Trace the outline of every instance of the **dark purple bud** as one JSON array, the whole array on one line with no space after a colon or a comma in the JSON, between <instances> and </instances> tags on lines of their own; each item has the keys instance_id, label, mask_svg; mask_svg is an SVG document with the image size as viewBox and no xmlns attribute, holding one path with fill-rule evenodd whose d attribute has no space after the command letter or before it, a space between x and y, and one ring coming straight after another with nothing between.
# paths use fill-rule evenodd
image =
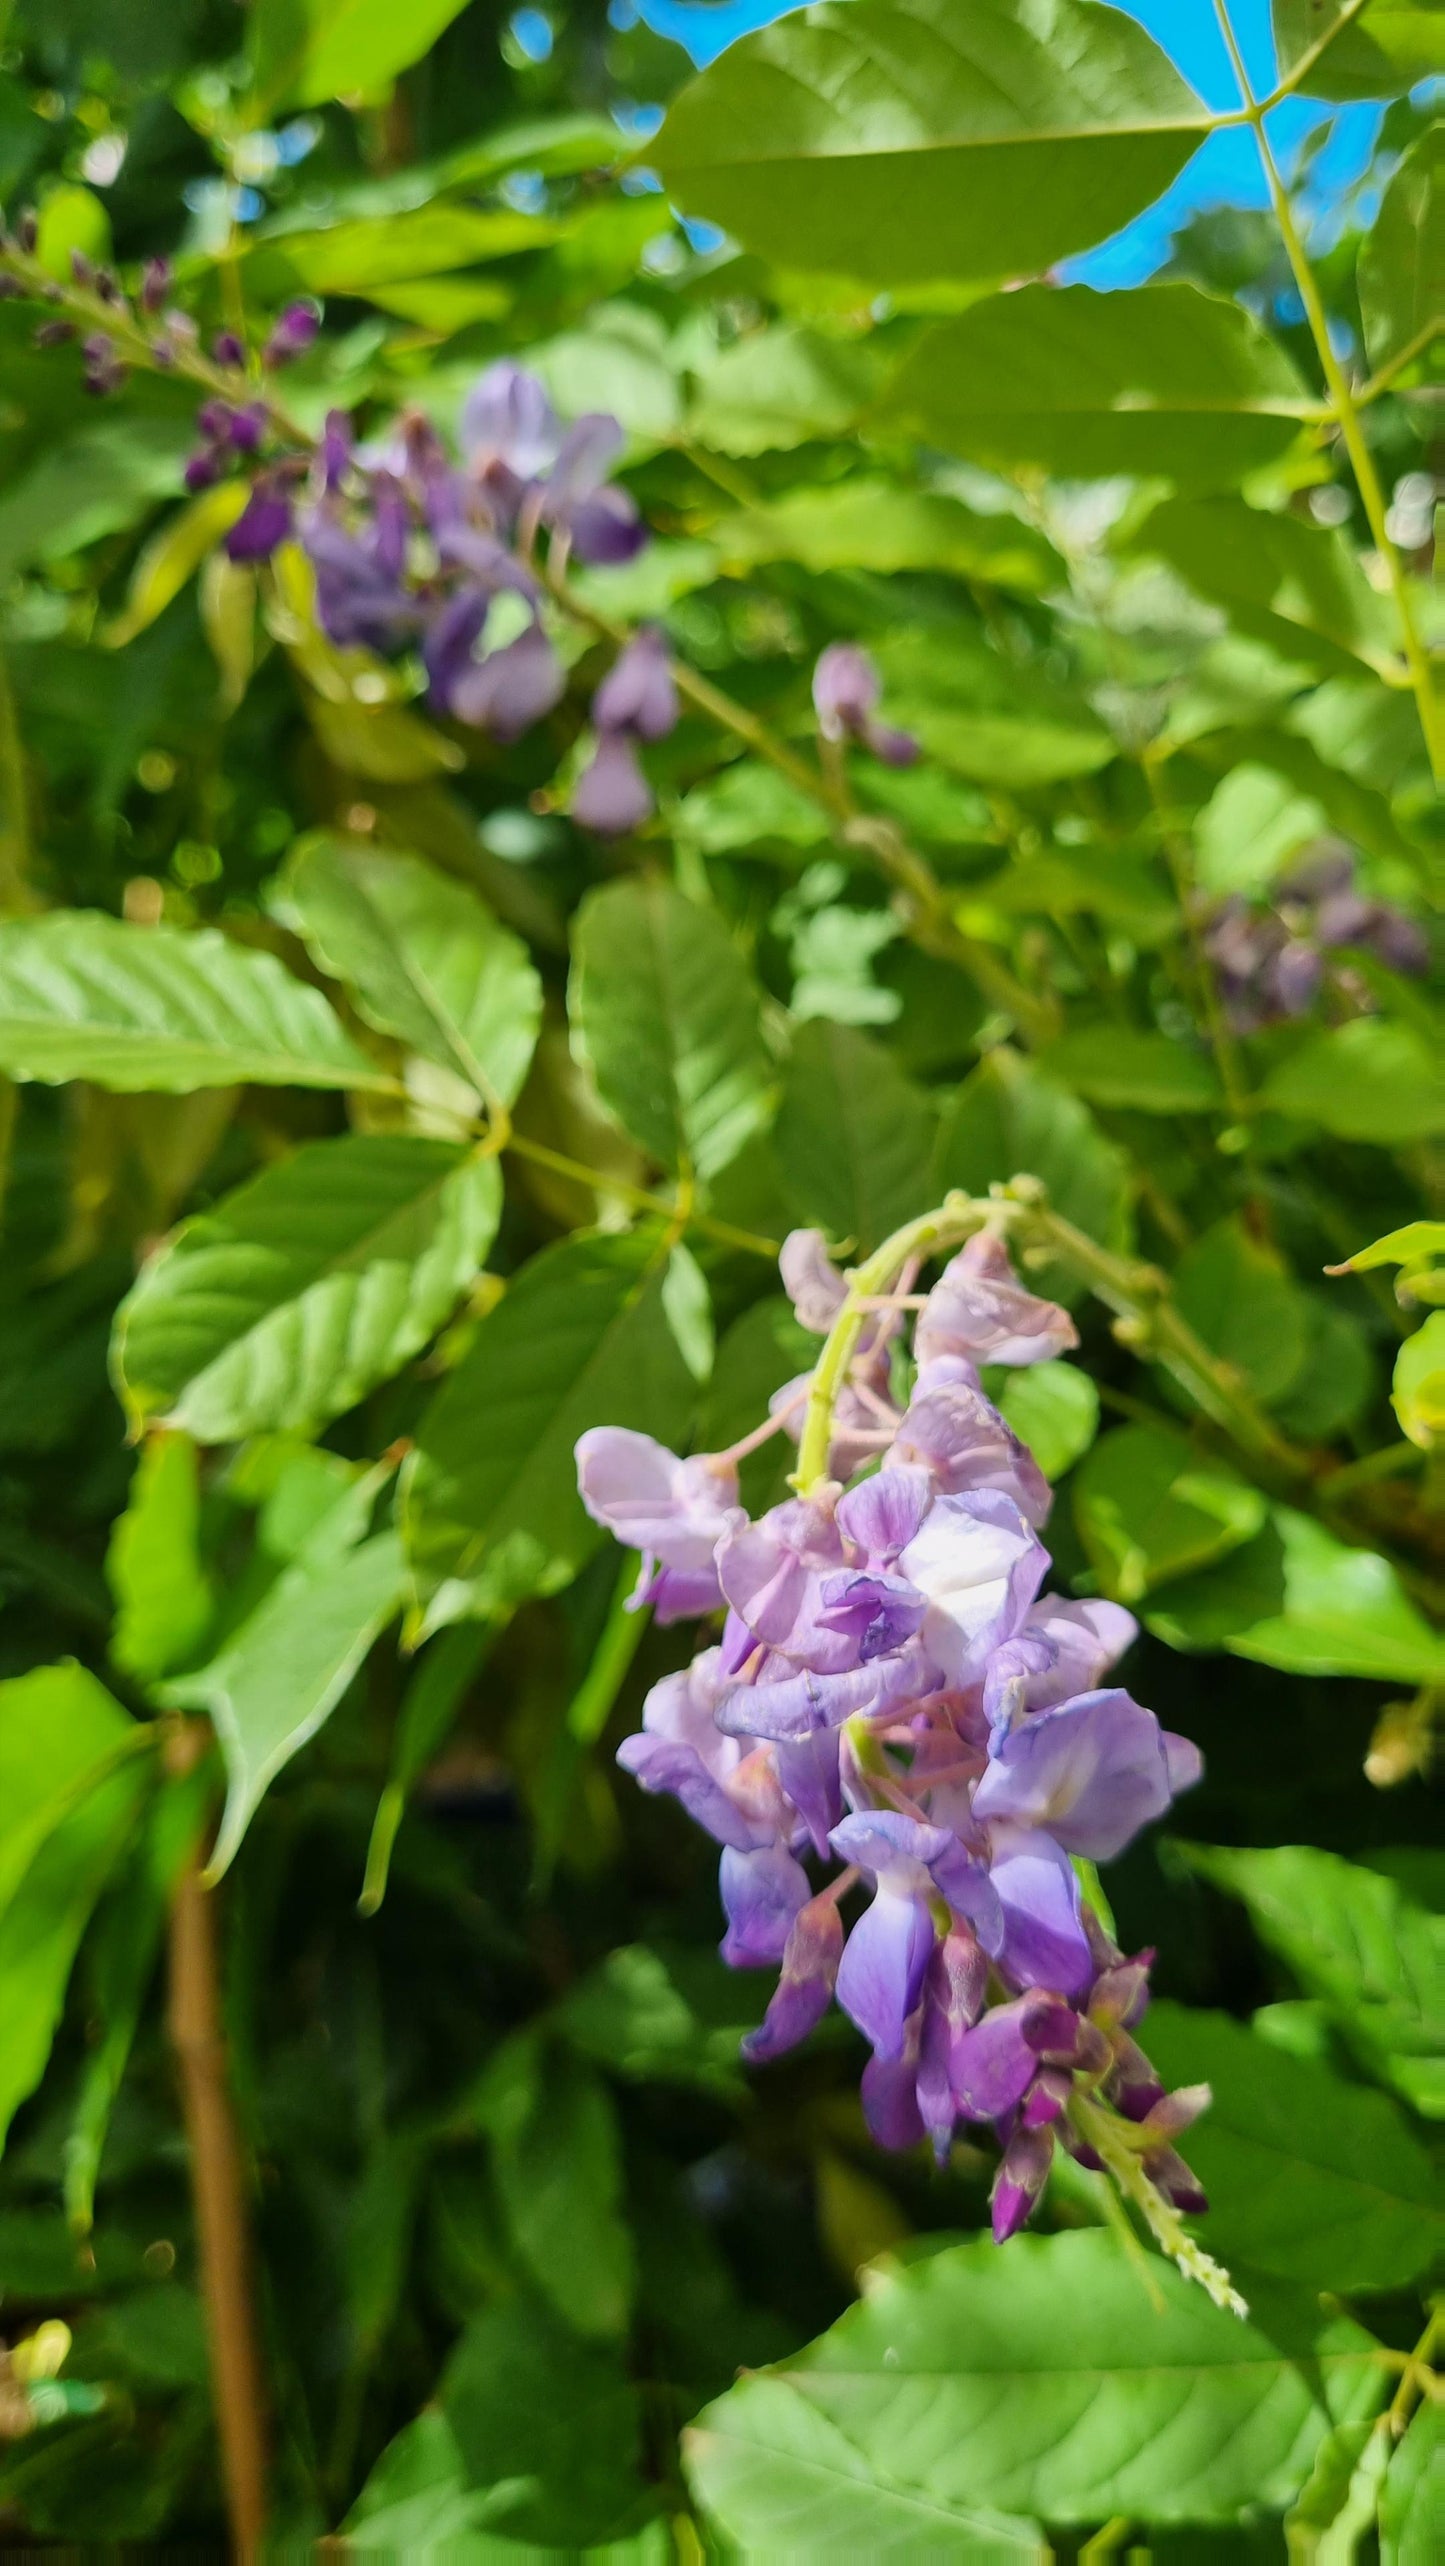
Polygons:
<instances>
[{"instance_id":1,"label":"dark purple bud","mask_svg":"<svg viewBox=\"0 0 1445 2566\"><path fill-rule=\"evenodd\" d=\"M231 404L217 398L211 398L199 406L197 413L197 425L204 436L217 443L223 443L228 439L235 414Z\"/></svg>"},{"instance_id":2,"label":"dark purple bud","mask_svg":"<svg viewBox=\"0 0 1445 2566\"><path fill-rule=\"evenodd\" d=\"M192 455L186 463L183 476L186 488L193 492L198 492L212 485L218 478L218 459L214 448L208 447Z\"/></svg>"},{"instance_id":3,"label":"dark purple bud","mask_svg":"<svg viewBox=\"0 0 1445 2566\"><path fill-rule=\"evenodd\" d=\"M1185 2215L1203 2215L1209 2208L1208 2197L1193 2171L1171 2146L1152 2151L1143 2159L1145 2169L1156 2188L1173 2207Z\"/></svg>"},{"instance_id":4,"label":"dark purple bud","mask_svg":"<svg viewBox=\"0 0 1445 2566\"><path fill-rule=\"evenodd\" d=\"M1423 976L1429 968L1430 946L1425 930L1419 922L1385 903L1375 904L1371 918L1360 940L1387 967L1406 976Z\"/></svg>"},{"instance_id":5,"label":"dark purple bud","mask_svg":"<svg viewBox=\"0 0 1445 2566\"><path fill-rule=\"evenodd\" d=\"M1374 915L1374 904L1352 889L1342 889L1332 893L1321 901L1315 921L1315 935L1321 945L1332 948L1354 945L1364 940Z\"/></svg>"},{"instance_id":6,"label":"dark purple bud","mask_svg":"<svg viewBox=\"0 0 1445 2566\"><path fill-rule=\"evenodd\" d=\"M829 645L821 654L814 671L812 690L819 726L825 738L836 741L860 734L876 709L882 687L877 670L869 654L857 645L842 642Z\"/></svg>"},{"instance_id":7,"label":"dark purple bud","mask_svg":"<svg viewBox=\"0 0 1445 2566\"><path fill-rule=\"evenodd\" d=\"M484 729L501 742L513 741L554 708L565 690L565 674L552 646L538 626L533 626L508 644L487 654L480 663L469 664L451 690L451 710L459 721Z\"/></svg>"},{"instance_id":8,"label":"dark purple bud","mask_svg":"<svg viewBox=\"0 0 1445 2566\"><path fill-rule=\"evenodd\" d=\"M566 516L573 551L582 562L595 566L612 566L632 560L649 540L648 531L629 492L609 484L571 504Z\"/></svg>"},{"instance_id":9,"label":"dark purple bud","mask_svg":"<svg viewBox=\"0 0 1445 2566\"><path fill-rule=\"evenodd\" d=\"M240 338L233 331L227 330L218 334L212 342L212 358L217 365L229 368L238 368L244 365L246 358L245 348Z\"/></svg>"},{"instance_id":10,"label":"dark purple bud","mask_svg":"<svg viewBox=\"0 0 1445 2566\"><path fill-rule=\"evenodd\" d=\"M1026 2223L1045 2185L1053 2157L1053 2137L1050 2129L1019 2129L1008 2142L992 2194L992 2225L995 2241L1002 2245Z\"/></svg>"},{"instance_id":11,"label":"dark purple bud","mask_svg":"<svg viewBox=\"0 0 1445 2566\"><path fill-rule=\"evenodd\" d=\"M662 738L675 726L678 716L678 701L666 641L655 628L643 628L626 647L593 698L593 718L603 732L625 731L648 742Z\"/></svg>"},{"instance_id":12,"label":"dark purple bud","mask_svg":"<svg viewBox=\"0 0 1445 2566\"><path fill-rule=\"evenodd\" d=\"M318 311L311 304L296 302L285 307L277 318L263 349L263 364L274 367L289 363L309 349L317 335L320 319Z\"/></svg>"},{"instance_id":13,"label":"dark purple bud","mask_svg":"<svg viewBox=\"0 0 1445 2566\"><path fill-rule=\"evenodd\" d=\"M26 290L20 280L7 273L2 273L0 277L0 300L21 299L25 296Z\"/></svg>"},{"instance_id":14,"label":"dark purple bud","mask_svg":"<svg viewBox=\"0 0 1445 2566\"><path fill-rule=\"evenodd\" d=\"M1264 975L1264 988L1275 1007L1287 1016L1299 1016L1308 1012L1318 993L1324 974L1324 960L1314 945L1302 939L1291 939L1268 965Z\"/></svg>"},{"instance_id":15,"label":"dark purple bud","mask_svg":"<svg viewBox=\"0 0 1445 2566\"><path fill-rule=\"evenodd\" d=\"M742 2054L752 2065L769 2061L799 2043L828 2012L844 1940L836 1899L823 1894L810 1900L793 1919L783 1956L781 1977L762 2024L742 2041Z\"/></svg>"},{"instance_id":16,"label":"dark purple bud","mask_svg":"<svg viewBox=\"0 0 1445 2566\"><path fill-rule=\"evenodd\" d=\"M17 217L16 234L20 250L27 255L33 255L38 245L38 218L34 210L27 208Z\"/></svg>"},{"instance_id":17,"label":"dark purple bud","mask_svg":"<svg viewBox=\"0 0 1445 2566\"><path fill-rule=\"evenodd\" d=\"M109 269L97 269L94 280L95 291L101 300L111 306L123 305L124 298L116 278Z\"/></svg>"},{"instance_id":18,"label":"dark purple bud","mask_svg":"<svg viewBox=\"0 0 1445 2566\"><path fill-rule=\"evenodd\" d=\"M172 286L170 261L162 256L148 259L143 270L139 291L139 298L142 310L149 315L159 313Z\"/></svg>"},{"instance_id":19,"label":"dark purple bud","mask_svg":"<svg viewBox=\"0 0 1445 2566\"><path fill-rule=\"evenodd\" d=\"M351 422L347 413L333 408L326 415L319 450L323 487L328 494L336 490L350 465L352 452Z\"/></svg>"},{"instance_id":20,"label":"dark purple bud","mask_svg":"<svg viewBox=\"0 0 1445 2566\"><path fill-rule=\"evenodd\" d=\"M230 420L228 432L228 442L234 450L243 453L253 453L258 450L267 428L269 415L264 404L256 401L235 411Z\"/></svg>"},{"instance_id":21,"label":"dark purple bud","mask_svg":"<svg viewBox=\"0 0 1445 2566\"><path fill-rule=\"evenodd\" d=\"M72 248L70 255L70 266L74 281L82 287L89 287L94 284L96 277L96 270L90 259L77 248Z\"/></svg>"},{"instance_id":22,"label":"dark purple bud","mask_svg":"<svg viewBox=\"0 0 1445 2566\"><path fill-rule=\"evenodd\" d=\"M864 724L861 735L866 746L880 761L896 767L907 767L915 763L920 755L919 743L911 734L896 728L870 720Z\"/></svg>"},{"instance_id":23,"label":"dark purple bud","mask_svg":"<svg viewBox=\"0 0 1445 2566\"><path fill-rule=\"evenodd\" d=\"M638 827L650 816L655 803L629 737L620 732L602 732L592 760L579 781L572 799L572 815L580 824L604 835L622 835Z\"/></svg>"},{"instance_id":24,"label":"dark purple bud","mask_svg":"<svg viewBox=\"0 0 1445 2566\"><path fill-rule=\"evenodd\" d=\"M272 484L261 479L254 485L245 510L226 537L225 550L234 562L267 560L290 533L292 513L290 499Z\"/></svg>"},{"instance_id":25,"label":"dark purple bud","mask_svg":"<svg viewBox=\"0 0 1445 2566\"><path fill-rule=\"evenodd\" d=\"M1315 847L1292 867L1278 887L1281 898L1314 903L1348 890L1354 879L1355 861L1351 850L1340 841L1317 841Z\"/></svg>"},{"instance_id":26,"label":"dark purple bud","mask_svg":"<svg viewBox=\"0 0 1445 2566\"><path fill-rule=\"evenodd\" d=\"M49 349L71 342L76 336L75 326L67 321L55 320L39 323L33 334L33 345L40 349Z\"/></svg>"},{"instance_id":27,"label":"dark purple bud","mask_svg":"<svg viewBox=\"0 0 1445 2566\"><path fill-rule=\"evenodd\" d=\"M81 343L85 364L86 388L93 393L105 394L118 390L126 378L127 370L118 360L113 341L103 333L93 333Z\"/></svg>"}]
</instances>

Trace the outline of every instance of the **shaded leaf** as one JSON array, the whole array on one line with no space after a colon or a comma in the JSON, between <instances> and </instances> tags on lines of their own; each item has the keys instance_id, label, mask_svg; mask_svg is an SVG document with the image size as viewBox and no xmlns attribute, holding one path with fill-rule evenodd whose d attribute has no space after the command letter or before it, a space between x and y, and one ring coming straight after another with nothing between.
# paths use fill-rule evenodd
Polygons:
<instances>
[{"instance_id":1,"label":"shaded leaf","mask_svg":"<svg viewBox=\"0 0 1445 2566\"><path fill-rule=\"evenodd\" d=\"M1445 1079L1426 1039L1413 1026L1376 1016L1361 1016L1328 1030L1313 1032L1271 1072L1262 1091L1265 1101L1283 1114L1319 1125L1339 1137L1397 1147L1434 1137L1445 1130Z\"/></svg>"},{"instance_id":2,"label":"shaded leaf","mask_svg":"<svg viewBox=\"0 0 1445 2566\"><path fill-rule=\"evenodd\" d=\"M1044 1052L1042 1064L1048 1073L1096 1103L1156 1114L1208 1112L1220 1109L1223 1099L1217 1074L1208 1056L1164 1035L1125 1025L1099 1024L1072 1031Z\"/></svg>"},{"instance_id":3,"label":"shaded leaf","mask_svg":"<svg viewBox=\"0 0 1445 2566\"><path fill-rule=\"evenodd\" d=\"M1423 359L1445 328L1445 128L1438 124L1422 135L1394 172L1374 227L1367 235L1360 254L1358 280L1366 342L1372 364L1378 370L1414 349Z\"/></svg>"},{"instance_id":4,"label":"shaded leaf","mask_svg":"<svg viewBox=\"0 0 1445 2566\"><path fill-rule=\"evenodd\" d=\"M333 1712L379 1634L399 1610L406 1582L400 1539L390 1531L339 1550L322 1525L320 1534L281 1575L208 1664L168 1683L164 1696L172 1702L207 1711L215 1726L227 1772L227 1799L208 1874L214 1880L227 1869L269 1784Z\"/></svg>"},{"instance_id":5,"label":"shaded leaf","mask_svg":"<svg viewBox=\"0 0 1445 2566\"><path fill-rule=\"evenodd\" d=\"M1431 0L1366 0L1366 7L1356 8L1350 0L1273 0L1273 19L1281 74L1298 77L1304 95L1332 99L1379 98L1403 91L1440 69L1441 51L1438 12Z\"/></svg>"},{"instance_id":6,"label":"shaded leaf","mask_svg":"<svg viewBox=\"0 0 1445 2566\"><path fill-rule=\"evenodd\" d=\"M524 1267L497 1308L481 1322L460 1365L422 1416L403 1480L402 1514L412 1574L434 1625L564 1585L602 1539L576 1496L573 1447L587 1426L626 1425L675 1443L692 1405L693 1383L663 1314L656 1239L583 1235L546 1250Z\"/></svg>"},{"instance_id":7,"label":"shaded leaf","mask_svg":"<svg viewBox=\"0 0 1445 2566\"><path fill-rule=\"evenodd\" d=\"M442 2406L462 2455L468 2483L493 2490L487 2525L510 2540L533 2540L555 2550L584 2548L624 2535L653 2508L641 2479L637 2394L613 2352L583 2342L539 2302L499 2300L473 2318L450 2360L443 2383Z\"/></svg>"},{"instance_id":8,"label":"shaded leaf","mask_svg":"<svg viewBox=\"0 0 1445 2566\"><path fill-rule=\"evenodd\" d=\"M603 2080L576 2055L523 2033L503 2048L488 2068L475 2108L491 2136L495 2179L513 2241L533 2277L567 2324L586 2337L617 2337L626 2330L635 2283L632 2236L623 2216L620 2136L615 2106Z\"/></svg>"},{"instance_id":9,"label":"shaded leaf","mask_svg":"<svg viewBox=\"0 0 1445 2566\"><path fill-rule=\"evenodd\" d=\"M106 1562L107 1578L118 1607L110 1654L122 1672L146 1684L180 1666L205 1637L214 1609L214 1595L199 1555L200 1495L196 1448L189 1435L159 1430L141 1448L125 1509L113 1526Z\"/></svg>"},{"instance_id":10,"label":"shaded leaf","mask_svg":"<svg viewBox=\"0 0 1445 2566\"><path fill-rule=\"evenodd\" d=\"M800 1027L785 1075L774 1137L779 1172L800 1219L817 1222L838 1242L851 1241L858 1252L869 1250L904 1220L926 1210L934 1199L929 1171L934 1122L927 1097L898 1069L887 1052L853 1028L815 1020Z\"/></svg>"},{"instance_id":11,"label":"shaded leaf","mask_svg":"<svg viewBox=\"0 0 1445 2566\"><path fill-rule=\"evenodd\" d=\"M809 329L782 326L742 337L720 351L703 369L688 421L689 434L698 442L729 455L746 456L794 448L816 438L845 435L874 391L878 377L877 359L865 343L829 338Z\"/></svg>"},{"instance_id":12,"label":"shaded leaf","mask_svg":"<svg viewBox=\"0 0 1445 2566\"><path fill-rule=\"evenodd\" d=\"M1122 1151L1105 1137L1085 1103L1008 1047L998 1046L965 1081L943 1113L934 1165L935 1198L955 1186L978 1195L1020 1173L1035 1175L1045 1184L1053 1208L1087 1235L1115 1251L1127 1251L1132 1238L1127 1162ZM1074 1307L1084 1295L1077 1278L1056 1263L1031 1271L1030 1286Z\"/></svg>"},{"instance_id":13,"label":"shaded leaf","mask_svg":"<svg viewBox=\"0 0 1445 2566\"><path fill-rule=\"evenodd\" d=\"M1074 1516L1089 1559L1112 1596L1133 1604L1157 1587L1218 1560L1260 1531L1267 1513L1267 1500L1225 1465L1198 1455L1184 1438L1161 1426L1133 1424L1112 1429L1087 1455L1073 1486Z\"/></svg>"},{"instance_id":14,"label":"shaded leaf","mask_svg":"<svg viewBox=\"0 0 1445 2566\"><path fill-rule=\"evenodd\" d=\"M1262 512L1233 497L1167 500L1146 519L1136 539L1140 548L1161 554L1200 594L1225 606L1239 630L1257 635L1293 657L1308 659L1331 671L1361 660L1382 666L1393 652L1394 636L1388 607L1367 582L1356 555L1337 530L1311 526L1295 516Z\"/></svg>"},{"instance_id":15,"label":"shaded leaf","mask_svg":"<svg viewBox=\"0 0 1445 2566\"><path fill-rule=\"evenodd\" d=\"M401 13L388 0L257 0L248 20L248 57L262 116L281 104L312 105L345 95L377 93L399 72L422 57L463 6L463 0L420 0Z\"/></svg>"},{"instance_id":16,"label":"shaded leaf","mask_svg":"<svg viewBox=\"0 0 1445 2566\"><path fill-rule=\"evenodd\" d=\"M1309 1340L1305 1302L1276 1251L1253 1238L1239 1215L1229 1215L1193 1242L1181 1258L1174 1276L1174 1296L1179 1312L1214 1354L1236 1370L1254 1396L1268 1404L1292 1388L1303 1367Z\"/></svg>"},{"instance_id":17,"label":"shaded leaf","mask_svg":"<svg viewBox=\"0 0 1445 2566\"><path fill-rule=\"evenodd\" d=\"M1445 1673L1445 1644L1409 1599L1390 1563L1372 1551L1347 1546L1314 1519L1276 1505L1266 1526L1217 1569L1152 1596L1149 1626L1176 1648L1220 1648L1292 1674L1356 1676L1412 1684L1439 1682Z\"/></svg>"}]
</instances>

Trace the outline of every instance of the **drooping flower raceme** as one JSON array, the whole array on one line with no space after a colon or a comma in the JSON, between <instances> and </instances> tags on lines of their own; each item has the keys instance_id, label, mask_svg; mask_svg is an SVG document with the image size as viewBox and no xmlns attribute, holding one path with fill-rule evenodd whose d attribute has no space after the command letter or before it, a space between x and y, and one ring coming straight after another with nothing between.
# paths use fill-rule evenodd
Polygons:
<instances>
[{"instance_id":1,"label":"drooping flower raceme","mask_svg":"<svg viewBox=\"0 0 1445 2566\"><path fill-rule=\"evenodd\" d=\"M1128 2168L1133 2195L1165 2219L1204 2200L1173 2142L1208 2098L1203 2088L1169 2098L1131 2035L1146 2005L1149 1955L1124 1960L1088 1903L1078 1865L1110 1860L1200 1775L1199 1753L1108 1677L1136 1632L1121 1606L1046 1592L1048 1483L981 1387L978 1366L1046 1361L1077 1341L1067 1313L1021 1287L996 1226L970 1236L918 1308L909 1394L899 1341L917 1265L900 1253L895 1289L855 1307L819 1233L794 1232L781 1252L782 1275L802 1324L848 1354L829 1376L829 1414L813 1419L809 1375L774 1400L775 1421L805 1443L824 1432L829 1466L753 1522L740 1505L734 1455L679 1459L640 1434L601 1426L578 1444L580 1493L591 1515L644 1557L636 1596L660 1617L722 1616L689 1668L656 1684L618 1759L645 1789L673 1794L719 1845L725 1957L734 1965L777 1967L778 1985L747 2054L760 2063L796 2044L835 2000L870 2044L861 2099L875 2138L895 2149L928 2138L942 2161L960 2125L992 2122L1003 2147L992 2218L1002 2240L1030 2215L1059 2142L1086 2164Z\"/></svg>"}]
</instances>

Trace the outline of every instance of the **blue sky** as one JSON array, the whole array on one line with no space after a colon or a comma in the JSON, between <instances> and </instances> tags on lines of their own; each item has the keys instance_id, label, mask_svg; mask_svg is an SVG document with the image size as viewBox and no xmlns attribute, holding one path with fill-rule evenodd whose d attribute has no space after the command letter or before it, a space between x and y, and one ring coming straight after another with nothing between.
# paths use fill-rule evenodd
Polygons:
<instances>
[{"instance_id":1,"label":"blue sky","mask_svg":"<svg viewBox=\"0 0 1445 2566\"><path fill-rule=\"evenodd\" d=\"M1134 285L1155 271L1167 257L1170 236L1194 209L1221 205L1264 206L1267 195L1253 138L1246 128L1210 135L1164 197L1122 232L1069 264L1067 274L1102 288ZM1306 212L1325 216L1367 166L1382 110L1370 101L1332 109L1303 98L1283 102L1269 121L1276 151L1288 167L1305 138L1323 125L1333 126L1311 172L1304 200ZM1211 0L1118 0L1152 35L1211 107L1235 107L1239 99ZM660 33L679 40L700 63L710 61L735 38L783 14L776 0L640 0L640 14ZM1276 78L1268 0L1231 0L1231 15L1257 92L1266 93Z\"/></svg>"}]
</instances>

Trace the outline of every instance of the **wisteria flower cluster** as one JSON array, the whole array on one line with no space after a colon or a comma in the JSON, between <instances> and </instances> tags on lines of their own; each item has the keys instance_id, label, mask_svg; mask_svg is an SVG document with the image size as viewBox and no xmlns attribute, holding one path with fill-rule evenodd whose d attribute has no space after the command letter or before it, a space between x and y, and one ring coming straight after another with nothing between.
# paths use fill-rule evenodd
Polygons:
<instances>
[{"instance_id":1,"label":"wisteria flower cluster","mask_svg":"<svg viewBox=\"0 0 1445 2566\"><path fill-rule=\"evenodd\" d=\"M1270 1023L1307 1014L1328 983L1362 1011L1374 1007L1373 995L1362 978L1343 957L1361 951L1405 976L1421 976L1429 967L1429 943L1418 921L1388 903L1362 893L1356 881L1354 853L1340 840L1315 845L1275 886L1269 907L1255 907L1237 896L1220 905L1209 922L1204 940L1233 1030L1247 1035Z\"/></svg>"},{"instance_id":2,"label":"wisteria flower cluster","mask_svg":"<svg viewBox=\"0 0 1445 2566\"><path fill-rule=\"evenodd\" d=\"M602 1426L577 1445L580 1492L591 1516L644 1556L635 1601L666 1622L721 1613L721 1636L648 1694L642 1731L623 1742L618 1760L649 1791L672 1793L720 1845L725 1958L735 1966L780 1966L778 1985L747 2055L769 2061L804 2038L835 1998L872 2046L861 2095L870 2130L886 2148L908 2148L927 2135L942 2162L961 2123L992 2123L1003 2145L992 2218L1000 2242L1018 2230L1040 2195L1057 2142L1088 2166L1127 2167L1132 2189L1179 2213L1206 2205L1174 2142L1208 2098L1205 2087L1169 2096L1131 2034L1146 2006L1150 1954L1124 1959L1084 1898L1075 1859L1107 1861L1200 1775L1199 1753L1106 1677L1137 1628L1121 1606L1045 1593L1048 1483L981 1386L979 1366L1035 1364L1078 1342L1068 1314L1020 1285L996 1225L977 1228L920 1301L909 1232L899 1233L891 1289L878 1290L886 1249L850 1282L830 1260L820 1232L793 1232L781 1253L782 1277L802 1325L828 1339L816 1370L778 1392L767 1424L733 1451L679 1459L643 1434ZM802 1440L796 1494L752 1522L739 1503L738 1459L777 1426ZM910 1366L900 1340L908 1312L917 1311Z\"/></svg>"},{"instance_id":3,"label":"wisteria flower cluster","mask_svg":"<svg viewBox=\"0 0 1445 2566\"><path fill-rule=\"evenodd\" d=\"M545 586L538 564L538 543L545 538L551 563L619 564L633 558L648 536L631 495L610 479L625 440L616 418L592 413L562 427L538 378L503 360L483 374L463 404L457 460L422 413L408 412L376 452L357 447L346 414L331 412L303 490L292 489L293 465L286 457L257 474L248 508L228 538L233 556L255 559L294 533L314 566L318 621L336 645L419 657L432 712L513 742L554 709L565 691L565 670L544 622ZM635 746L664 737L678 719L678 702L666 643L646 627L629 642L593 696L594 751L577 784L573 807L583 824L613 835L639 826L654 806ZM234 443L240 422L232 417L225 428Z\"/></svg>"}]
</instances>

